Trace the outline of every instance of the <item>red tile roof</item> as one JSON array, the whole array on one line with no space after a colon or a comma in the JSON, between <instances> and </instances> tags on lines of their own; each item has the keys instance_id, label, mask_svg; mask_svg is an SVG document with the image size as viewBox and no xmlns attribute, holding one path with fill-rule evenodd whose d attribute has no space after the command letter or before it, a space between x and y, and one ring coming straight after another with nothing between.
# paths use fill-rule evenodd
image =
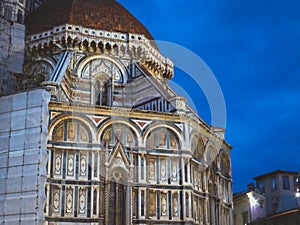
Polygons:
<instances>
[{"instance_id":1,"label":"red tile roof","mask_svg":"<svg viewBox=\"0 0 300 225\"><path fill-rule=\"evenodd\" d=\"M149 40L153 40L152 36L142 23L141 23L126 9L115 0L50 0L26 17L26 23L27 34L34 34L43 32L51 29L55 26L66 24L79 25L89 28L128 33L144 34Z\"/></svg>"}]
</instances>

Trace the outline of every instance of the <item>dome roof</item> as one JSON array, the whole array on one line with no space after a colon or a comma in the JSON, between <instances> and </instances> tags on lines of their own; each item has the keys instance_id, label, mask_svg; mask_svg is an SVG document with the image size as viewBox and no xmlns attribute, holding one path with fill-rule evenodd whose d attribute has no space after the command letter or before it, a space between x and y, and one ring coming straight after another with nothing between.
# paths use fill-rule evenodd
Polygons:
<instances>
[{"instance_id":1,"label":"dome roof","mask_svg":"<svg viewBox=\"0 0 300 225\"><path fill-rule=\"evenodd\" d=\"M78 25L89 28L128 33L144 34L149 40L153 40L152 36L142 23L141 23L126 9L115 0L49 0L28 16L25 21L27 34L35 34L47 31L53 29L53 27L65 24Z\"/></svg>"}]
</instances>

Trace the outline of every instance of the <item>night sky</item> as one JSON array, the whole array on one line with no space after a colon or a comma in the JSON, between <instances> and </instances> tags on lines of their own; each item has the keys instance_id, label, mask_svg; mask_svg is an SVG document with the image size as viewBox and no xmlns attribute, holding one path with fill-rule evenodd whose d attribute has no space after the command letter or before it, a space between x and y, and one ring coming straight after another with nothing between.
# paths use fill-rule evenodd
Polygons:
<instances>
[{"instance_id":1,"label":"night sky","mask_svg":"<svg viewBox=\"0 0 300 225\"><path fill-rule=\"evenodd\" d=\"M233 180L234 192L244 190L254 177L277 169L296 171L300 170L300 48L300 1L256 0L249 1L233 0L137 0L120 0L118 1L137 17L149 30L156 40L161 40L175 43L183 46L191 50L204 60L216 77L222 89L226 103L227 111L226 139L233 147L232 154ZM210 110L206 99L198 86L184 73L177 68L173 81L186 91L191 98L188 102L193 102L199 114L211 124ZM167 56L172 59L172 55Z\"/></svg>"}]
</instances>

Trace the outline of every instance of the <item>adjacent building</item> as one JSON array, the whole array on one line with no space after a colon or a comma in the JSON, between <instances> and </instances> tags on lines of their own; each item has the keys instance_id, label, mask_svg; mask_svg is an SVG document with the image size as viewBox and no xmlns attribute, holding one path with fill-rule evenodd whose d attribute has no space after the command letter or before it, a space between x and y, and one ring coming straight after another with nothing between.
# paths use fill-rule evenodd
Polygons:
<instances>
[{"instance_id":1,"label":"adjacent building","mask_svg":"<svg viewBox=\"0 0 300 225\"><path fill-rule=\"evenodd\" d=\"M259 176L255 178L257 186L260 192L265 195L266 201L266 211L267 215L269 215L286 211L297 208L297 200L295 196L296 190L296 181L298 176L298 172L292 172L279 170L270 173Z\"/></svg>"},{"instance_id":2,"label":"adjacent building","mask_svg":"<svg viewBox=\"0 0 300 225\"><path fill-rule=\"evenodd\" d=\"M234 194L234 219L236 225L253 224L282 224L278 221L285 221L289 224L299 224L294 221L298 221L300 216L299 209L299 198L296 194L299 187L299 174L296 172L278 170L267 174L261 175L255 178L256 186L254 184L250 184L247 191Z\"/></svg>"},{"instance_id":3,"label":"adjacent building","mask_svg":"<svg viewBox=\"0 0 300 225\"><path fill-rule=\"evenodd\" d=\"M256 189L254 184L249 184L247 189L248 190L237 193L236 192L233 196L234 204L234 224L237 225L243 225L248 224L252 221L260 220L266 216L266 207L265 196L263 195Z\"/></svg>"},{"instance_id":4,"label":"adjacent building","mask_svg":"<svg viewBox=\"0 0 300 225\"><path fill-rule=\"evenodd\" d=\"M174 75L173 62L161 54L149 31L135 17L116 1L110 0L52 0L44 3L26 17L26 47L23 73L15 75L15 89L8 88L18 94L1 97L0 125L0 220L5 224L47 224L51 225L90 224L122 225L137 224L174 224L229 225L233 224L232 211L232 180L230 152L232 147L224 140L224 130L209 125L187 105L186 99L178 95L168 86L168 82ZM28 1L29 13L38 1Z\"/></svg>"}]
</instances>

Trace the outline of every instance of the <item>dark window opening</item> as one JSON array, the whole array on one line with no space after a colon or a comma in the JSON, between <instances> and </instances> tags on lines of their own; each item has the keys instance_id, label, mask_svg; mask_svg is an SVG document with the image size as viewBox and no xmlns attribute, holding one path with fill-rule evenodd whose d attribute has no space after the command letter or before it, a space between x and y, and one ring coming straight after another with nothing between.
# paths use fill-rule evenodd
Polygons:
<instances>
[{"instance_id":1,"label":"dark window opening","mask_svg":"<svg viewBox=\"0 0 300 225\"><path fill-rule=\"evenodd\" d=\"M287 190L291 189L290 188L289 176L283 176L283 189Z\"/></svg>"},{"instance_id":2,"label":"dark window opening","mask_svg":"<svg viewBox=\"0 0 300 225\"><path fill-rule=\"evenodd\" d=\"M17 23L23 23L23 12L20 10L18 10L17 17Z\"/></svg>"}]
</instances>

